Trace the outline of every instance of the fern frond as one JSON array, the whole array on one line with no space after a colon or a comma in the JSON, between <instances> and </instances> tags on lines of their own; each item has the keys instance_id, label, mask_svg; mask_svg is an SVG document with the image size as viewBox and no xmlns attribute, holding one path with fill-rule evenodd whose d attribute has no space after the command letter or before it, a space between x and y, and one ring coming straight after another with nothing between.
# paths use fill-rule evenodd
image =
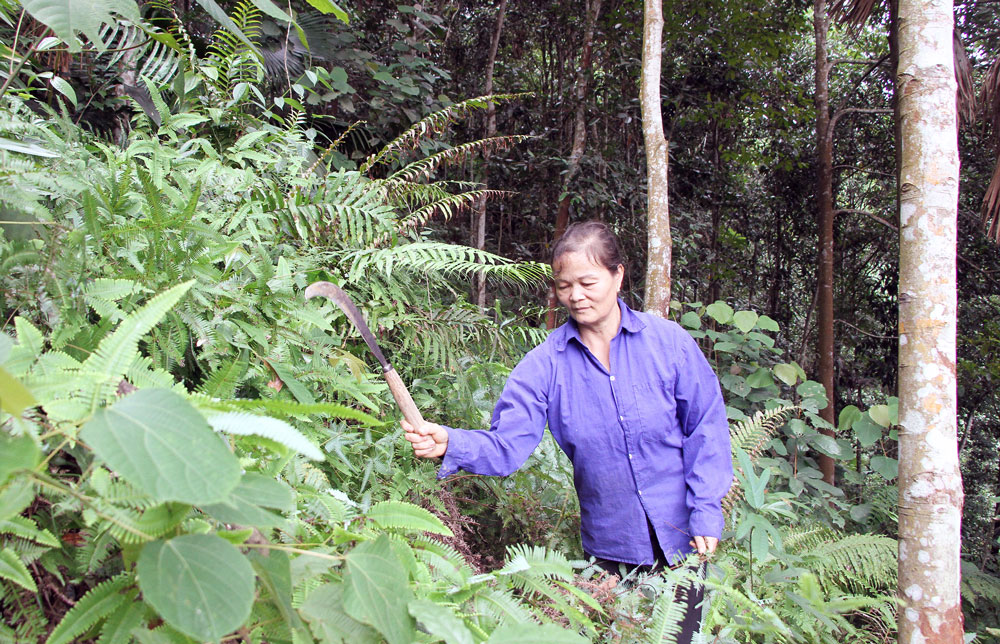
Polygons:
<instances>
[{"instance_id":1,"label":"fern frond","mask_svg":"<svg viewBox=\"0 0 1000 644\"><path fill-rule=\"evenodd\" d=\"M118 381L126 372L136 356L139 342L187 292L193 284L193 280L174 287L153 298L143 307L127 316L113 333L102 340L93 354L84 361L81 371L94 381L93 387L86 393L87 402L94 411L110 391L117 387Z\"/></svg>"},{"instance_id":2,"label":"fern frond","mask_svg":"<svg viewBox=\"0 0 1000 644\"><path fill-rule=\"evenodd\" d=\"M147 609L143 603L134 601L124 609L116 611L105 619L97 644L129 644L133 641L131 631L141 625Z\"/></svg>"},{"instance_id":3,"label":"fern frond","mask_svg":"<svg viewBox=\"0 0 1000 644\"><path fill-rule=\"evenodd\" d=\"M964 561L961 564L961 576L962 596L963 600L967 600L974 605L980 600L984 600L993 606L1000 606L1000 577L987 573L971 563Z\"/></svg>"},{"instance_id":4,"label":"fern frond","mask_svg":"<svg viewBox=\"0 0 1000 644\"><path fill-rule=\"evenodd\" d=\"M8 534L51 547L56 548L61 546L60 542L50 531L38 527L36 523L30 518L20 516L16 516L0 522L0 534Z\"/></svg>"},{"instance_id":5,"label":"fern frond","mask_svg":"<svg viewBox=\"0 0 1000 644\"><path fill-rule=\"evenodd\" d=\"M260 416L244 412L228 412L209 417L208 422L215 430L238 435L257 435L277 442L313 460L323 460L323 453L311 442L295 428L285 421L265 416Z\"/></svg>"},{"instance_id":6,"label":"fern frond","mask_svg":"<svg viewBox=\"0 0 1000 644\"><path fill-rule=\"evenodd\" d=\"M37 593L37 586L29 571L16 552L12 549L8 547L0 550L0 578L8 580L24 588L33 593Z\"/></svg>"},{"instance_id":7,"label":"fern frond","mask_svg":"<svg viewBox=\"0 0 1000 644\"><path fill-rule=\"evenodd\" d=\"M816 535L805 539L797 545L796 553L803 557L804 565L814 571L820 579L833 581L837 586L853 592L869 592L873 590L885 590L895 587L896 580L898 543L893 539L878 535L851 534L844 536L829 533L825 535Z\"/></svg>"},{"instance_id":8,"label":"fern frond","mask_svg":"<svg viewBox=\"0 0 1000 644\"><path fill-rule=\"evenodd\" d=\"M497 190L483 189L447 195L420 208L400 221L397 226L396 233L401 234L411 231L423 226L431 219L440 215L446 221L452 218L456 213L473 208L480 199L506 197L513 193ZM388 237L383 237L374 242L376 246L383 244Z\"/></svg>"},{"instance_id":9,"label":"fern frond","mask_svg":"<svg viewBox=\"0 0 1000 644\"><path fill-rule=\"evenodd\" d=\"M444 108L423 118L386 145L378 152L370 157L361 165L359 172L363 174L376 165L388 162L398 157L400 153L417 145L421 139L439 133L456 120L474 109L488 109L491 102L514 100L529 95L525 93L519 94L504 94L471 98Z\"/></svg>"},{"instance_id":10,"label":"fern frond","mask_svg":"<svg viewBox=\"0 0 1000 644\"><path fill-rule=\"evenodd\" d=\"M303 403L286 399L243 399L211 400L195 394L191 400L200 408L207 410L227 411L250 410L292 416L324 415L344 420L353 420L368 426L377 427L383 426L385 423L359 410L335 403Z\"/></svg>"},{"instance_id":11,"label":"fern frond","mask_svg":"<svg viewBox=\"0 0 1000 644\"><path fill-rule=\"evenodd\" d=\"M648 644L659 644L663 643L674 644L681 630L681 626L686 612L686 604L675 600L675 595L677 588L676 584L670 583L665 588L655 602L650 620L643 627L643 643Z\"/></svg>"},{"instance_id":12,"label":"fern frond","mask_svg":"<svg viewBox=\"0 0 1000 644\"><path fill-rule=\"evenodd\" d=\"M398 181L417 181L421 179L429 179L434 171L444 163L462 163L469 155L481 153L485 151L495 151L504 150L516 144L536 137L528 135L508 135L489 137L458 145L430 155L410 163L388 177L385 182L390 183Z\"/></svg>"},{"instance_id":13,"label":"fern frond","mask_svg":"<svg viewBox=\"0 0 1000 644\"><path fill-rule=\"evenodd\" d=\"M122 573L96 586L89 591L70 609L48 637L45 644L69 644L77 636L85 632L100 620L114 613L131 601L130 597L120 592L131 583L131 574Z\"/></svg>"},{"instance_id":14,"label":"fern frond","mask_svg":"<svg viewBox=\"0 0 1000 644\"><path fill-rule=\"evenodd\" d=\"M793 405L780 405L771 409L757 411L750 419L738 422L730 428L730 437L734 458L738 446L750 456L751 460L755 460L763 449L780 428L789 412L797 408Z\"/></svg>"}]
</instances>

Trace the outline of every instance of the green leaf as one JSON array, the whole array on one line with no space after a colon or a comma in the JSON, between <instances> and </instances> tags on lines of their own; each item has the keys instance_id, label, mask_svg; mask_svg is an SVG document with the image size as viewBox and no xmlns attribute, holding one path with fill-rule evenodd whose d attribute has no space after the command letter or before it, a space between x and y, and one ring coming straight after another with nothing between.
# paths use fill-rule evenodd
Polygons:
<instances>
[{"instance_id":1,"label":"green leaf","mask_svg":"<svg viewBox=\"0 0 1000 644\"><path fill-rule=\"evenodd\" d=\"M285 521L282 517L263 509L265 507L288 511L292 509L294 497L290 489L282 483L270 477L251 472L245 475L238 485L222 503L202 506L204 511L221 522L248 525L259 527L271 527L283 525Z\"/></svg>"},{"instance_id":2,"label":"green leaf","mask_svg":"<svg viewBox=\"0 0 1000 644\"><path fill-rule=\"evenodd\" d=\"M300 608L301 615L309 624L314 636L322 643L376 644L382 640L373 629L349 616L343 609L343 583L327 583L312 591Z\"/></svg>"},{"instance_id":3,"label":"green leaf","mask_svg":"<svg viewBox=\"0 0 1000 644\"><path fill-rule=\"evenodd\" d=\"M876 405L869 408L868 413L872 420L879 425L883 427L889 427L891 423L889 409L888 405Z\"/></svg>"},{"instance_id":4,"label":"green leaf","mask_svg":"<svg viewBox=\"0 0 1000 644\"><path fill-rule=\"evenodd\" d=\"M427 532L447 536L453 536L452 531L442 523L440 519L426 509L401 501L381 501L373 505L366 515L370 519L383 528L395 528L413 532Z\"/></svg>"},{"instance_id":5,"label":"green leaf","mask_svg":"<svg viewBox=\"0 0 1000 644\"><path fill-rule=\"evenodd\" d=\"M450 609L427 599L417 599L410 602L408 606L409 612L423 627L429 634L443 639L448 644L475 644L472 634L459 617Z\"/></svg>"},{"instance_id":6,"label":"green leaf","mask_svg":"<svg viewBox=\"0 0 1000 644\"><path fill-rule=\"evenodd\" d=\"M706 313L721 324L727 324L733 319L734 313L733 309L727 303L720 301L718 301L711 304L706 307Z\"/></svg>"},{"instance_id":7,"label":"green leaf","mask_svg":"<svg viewBox=\"0 0 1000 644\"><path fill-rule=\"evenodd\" d=\"M856 421L860 419L862 415L859 409L853 405L848 405L842 409L838 417L837 430L843 432L852 427Z\"/></svg>"},{"instance_id":8,"label":"green leaf","mask_svg":"<svg viewBox=\"0 0 1000 644\"><path fill-rule=\"evenodd\" d=\"M96 49L103 49L103 40L100 36L100 28L103 23L114 24L116 19L110 14L116 13L127 19L139 21L138 6L134 0L21 0L21 6L37 20L51 29L57 37L64 41L71 52L80 52L80 45L76 38L76 33L83 33Z\"/></svg>"},{"instance_id":9,"label":"green leaf","mask_svg":"<svg viewBox=\"0 0 1000 644\"><path fill-rule=\"evenodd\" d=\"M349 24L349 16L344 10L331 0L307 0L308 3L314 8L322 13L327 14L331 13L337 18L346 24Z\"/></svg>"},{"instance_id":10,"label":"green leaf","mask_svg":"<svg viewBox=\"0 0 1000 644\"><path fill-rule=\"evenodd\" d=\"M180 395L165 389L149 389L138 391L120 400L110 408L99 410L92 420L83 426L80 436L108 466L143 491L160 501L178 501L198 505L220 502L236 487L240 479L240 465L236 458L198 412Z\"/></svg>"},{"instance_id":11,"label":"green leaf","mask_svg":"<svg viewBox=\"0 0 1000 644\"><path fill-rule=\"evenodd\" d=\"M787 385L794 386L797 380L797 372L794 366L787 363L774 365L773 370L774 375Z\"/></svg>"},{"instance_id":12,"label":"green leaf","mask_svg":"<svg viewBox=\"0 0 1000 644\"><path fill-rule=\"evenodd\" d=\"M304 404L312 404L316 401L311 394L301 382L295 378L290 369L274 360L268 360L267 363L274 371L277 376L287 387L297 401Z\"/></svg>"},{"instance_id":13,"label":"green leaf","mask_svg":"<svg viewBox=\"0 0 1000 644\"><path fill-rule=\"evenodd\" d=\"M899 424L898 414L899 400L897 397L889 397L887 403L890 424L894 426Z\"/></svg>"},{"instance_id":14,"label":"green leaf","mask_svg":"<svg viewBox=\"0 0 1000 644\"><path fill-rule=\"evenodd\" d=\"M72 104L75 108L77 105L77 99L75 91L71 84L61 77L59 76L54 76L49 80L53 88L65 96Z\"/></svg>"},{"instance_id":15,"label":"green leaf","mask_svg":"<svg viewBox=\"0 0 1000 644\"><path fill-rule=\"evenodd\" d=\"M870 465L873 471L877 472L886 479L890 481L898 477L898 460L888 457L879 455L871 458Z\"/></svg>"},{"instance_id":16,"label":"green leaf","mask_svg":"<svg viewBox=\"0 0 1000 644\"><path fill-rule=\"evenodd\" d=\"M35 493L33 485L27 484L24 481L15 479L0 487L0 519L6 519L19 514L34 500Z\"/></svg>"},{"instance_id":17,"label":"green leaf","mask_svg":"<svg viewBox=\"0 0 1000 644\"><path fill-rule=\"evenodd\" d=\"M48 150L34 143L25 143L1 137L0 138L0 150L6 150L34 156L50 158L57 158L62 155Z\"/></svg>"},{"instance_id":18,"label":"green leaf","mask_svg":"<svg viewBox=\"0 0 1000 644\"><path fill-rule=\"evenodd\" d=\"M701 318L693 311L688 311L681 316L680 323L684 326L691 329L697 329L701 328Z\"/></svg>"},{"instance_id":19,"label":"green leaf","mask_svg":"<svg viewBox=\"0 0 1000 644\"><path fill-rule=\"evenodd\" d=\"M131 602L132 598L120 592L131 583L130 575L123 573L92 588L68 611L46 640L46 644L69 644L99 621L115 613L127 603Z\"/></svg>"},{"instance_id":20,"label":"green leaf","mask_svg":"<svg viewBox=\"0 0 1000 644\"><path fill-rule=\"evenodd\" d=\"M363 543L352 550L346 557L347 573L344 577L344 607L347 613L359 621L372 625L383 635L390 644L411 644L415 637L413 621L408 612L408 604L412 597L407 572L391 547L388 536L382 534L377 540Z\"/></svg>"},{"instance_id":21,"label":"green leaf","mask_svg":"<svg viewBox=\"0 0 1000 644\"><path fill-rule=\"evenodd\" d=\"M818 433L810 438L811 446L821 453L834 458L838 458L842 456L839 444L834 438L823 434Z\"/></svg>"},{"instance_id":22,"label":"green leaf","mask_svg":"<svg viewBox=\"0 0 1000 644\"><path fill-rule=\"evenodd\" d=\"M0 484L4 483L14 473L21 470L32 470L41 460L41 451L33 438L26 434L15 437L0 431Z\"/></svg>"},{"instance_id":23,"label":"green leaf","mask_svg":"<svg viewBox=\"0 0 1000 644\"><path fill-rule=\"evenodd\" d=\"M30 392L19 380L15 378L0 366L0 409L15 417L20 417L25 409L38 404Z\"/></svg>"},{"instance_id":24,"label":"green leaf","mask_svg":"<svg viewBox=\"0 0 1000 644\"><path fill-rule=\"evenodd\" d=\"M757 321L757 327L763 330L775 332L779 332L780 330L779 326L775 320L766 315L761 315Z\"/></svg>"},{"instance_id":25,"label":"green leaf","mask_svg":"<svg viewBox=\"0 0 1000 644\"><path fill-rule=\"evenodd\" d=\"M282 618L289 627L297 631L300 636L305 636L305 642L309 639L304 623L292 605L292 584L290 566L288 556L284 551L276 550L268 553L264 552L252 553L251 562L260 582L281 614Z\"/></svg>"},{"instance_id":26,"label":"green leaf","mask_svg":"<svg viewBox=\"0 0 1000 644\"><path fill-rule=\"evenodd\" d=\"M62 547L60 541L49 530L39 528L37 524L30 518L19 516L15 516L4 520L0 520L0 534L8 534L54 548Z\"/></svg>"},{"instance_id":27,"label":"green leaf","mask_svg":"<svg viewBox=\"0 0 1000 644\"><path fill-rule=\"evenodd\" d=\"M0 578L6 579L21 586L33 593L38 593L37 587L27 568L13 549L9 548L4 548L0 553Z\"/></svg>"},{"instance_id":28,"label":"green leaf","mask_svg":"<svg viewBox=\"0 0 1000 644\"><path fill-rule=\"evenodd\" d=\"M869 447L873 445L882 438L883 428L871 421L869 415L861 415L852 425L853 431L862 447Z\"/></svg>"},{"instance_id":29,"label":"green leaf","mask_svg":"<svg viewBox=\"0 0 1000 644\"><path fill-rule=\"evenodd\" d=\"M584 637L577 633L554 624L548 624L540 625L532 623L505 623L496 629L487 640L487 644L582 644L588 641Z\"/></svg>"},{"instance_id":30,"label":"green leaf","mask_svg":"<svg viewBox=\"0 0 1000 644\"><path fill-rule=\"evenodd\" d=\"M208 422L215 430L238 435L256 435L264 437L279 443L313 460L323 460L323 453L293 426L284 421L269 417L242 412L228 412L209 417Z\"/></svg>"},{"instance_id":31,"label":"green leaf","mask_svg":"<svg viewBox=\"0 0 1000 644\"><path fill-rule=\"evenodd\" d=\"M225 11L213 0L195 0L207 13L227 30L241 40L255 55L260 56L260 52L251 40L238 27Z\"/></svg>"},{"instance_id":32,"label":"green leaf","mask_svg":"<svg viewBox=\"0 0 1000 644\"><path fill-rule=\"evenodd\" d=\"M188 534L168 540L149 543L143 548L137 563L139 585L145 600L173 627L198 640L217 640L242 625L249 616L254 598L254 574L251 565L235 546L215 535Z\"/></svg>"},{"instance_id":33,"label":"green leaf","mask_svg":"<svg viewBox=\"0 0 1000 644\"><path fill-rule=\"evenodd\" d=\"M759 368L746 379L747 384L755 388L761 388L773 386L774 382L769 371L765 368Z\"/></svg>"},{"instance_id":34,"label":"green leaf","mask_svg":"<svg viewBox=\"0 0 1000 644\"><path fill-rule=\"evenodd\" d=\"M756 326L759 316L756 312L750 311L738 311L733 316L733 323L738 329L744 333L748 333Z\"/></svg>"},{"instance_id":35,"label":"green leaf","mask_svg":"<svg viewBox=\"0 0 1000 644\"><path fill-rule=\"evenodd\" d=\"M263 13L278 21L287 23L294 22L290 16L269 0L252 0L253 4Z\"/></svg>"}]
</instances>

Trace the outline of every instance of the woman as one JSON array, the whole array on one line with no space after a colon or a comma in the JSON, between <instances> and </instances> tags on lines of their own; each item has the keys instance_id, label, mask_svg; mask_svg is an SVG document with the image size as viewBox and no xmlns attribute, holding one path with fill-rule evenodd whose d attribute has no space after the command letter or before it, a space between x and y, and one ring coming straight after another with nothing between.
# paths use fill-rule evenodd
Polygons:
<instances>
[{"instance_id":1,"label":"woman","mask_svg":"<svg viewBox=\"0 0 1000 644\"><path fill-rule=\"evenodd\" d=\"M571 318L524 358L512 371L493 413L491 431L469 431L428 423L416 428L403 421L404 434L419 458L443 457L439 479L461 470L477 474L506 476L521 466L540 441L546 425L572 462L581 511L581 533L584 550L605 569L617 573L620 565L644 571L677 563L693 548L703 555L714 552L724 524L720 503L733 480L728 425L718 380L691 336L676 324L646 313L632 311L617 297L625 271L615 235L599 221L571 225L553 248L552 264L555 293ZM688 612L681 641L687 641L699 625L700 592L687 593Z\"/></svg>"}]
</instances>

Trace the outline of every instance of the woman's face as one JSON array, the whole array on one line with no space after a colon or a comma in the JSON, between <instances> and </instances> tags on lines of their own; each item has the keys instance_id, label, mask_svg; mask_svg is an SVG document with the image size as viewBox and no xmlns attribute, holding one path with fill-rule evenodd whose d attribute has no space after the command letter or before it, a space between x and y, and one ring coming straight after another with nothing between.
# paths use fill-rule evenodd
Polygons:
<instances>
[{"instance_id":1,"label":"woman's face","mask_svg":"<svg viewBox=\"0 0 1000 644\"><path fill-rule=\"evenodd\" d=\"M595 262L586 253L577 251L562 254L553 265L554 284L556 296L560 303L568 309L570 315L580 326L597 327L613 318L617 307L617 294L620 288L624 273L623 266L619 265L614 272Z\"/></svg>"}]
</instances>

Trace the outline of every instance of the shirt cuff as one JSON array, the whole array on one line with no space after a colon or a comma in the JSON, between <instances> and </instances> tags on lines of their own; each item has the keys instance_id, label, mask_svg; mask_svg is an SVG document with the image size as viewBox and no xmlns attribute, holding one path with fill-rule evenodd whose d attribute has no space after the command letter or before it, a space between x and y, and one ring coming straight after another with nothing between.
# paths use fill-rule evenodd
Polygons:
<instances>
[{"instance_id":1,"label":"shirt cuff","mask_svg":"<svg viewBox=\"0 0 1000 644\"><path fill-rule=\"evenodd\" d=\"M721 538L722 531L724 526L724 517L722 516L721 509L697 509L691 511L689 518L689 533L693 536L713 537L717 539Z\"/></svg>"},{"instance_id":2,"label":"shirt cuff","mask_svg":"<svg viewBox=\"0 0 1000 644\"><path fill-rule=\"evenodd\" d=\"M447 427L442 425L442 426L448 433L448 443L446 451L442 459L442 463L437 474L437 479L440 480L458 472L461 468L461 463L465 462L467 447L467 442L464 430Z\"/></svg>"}]
</instances>

